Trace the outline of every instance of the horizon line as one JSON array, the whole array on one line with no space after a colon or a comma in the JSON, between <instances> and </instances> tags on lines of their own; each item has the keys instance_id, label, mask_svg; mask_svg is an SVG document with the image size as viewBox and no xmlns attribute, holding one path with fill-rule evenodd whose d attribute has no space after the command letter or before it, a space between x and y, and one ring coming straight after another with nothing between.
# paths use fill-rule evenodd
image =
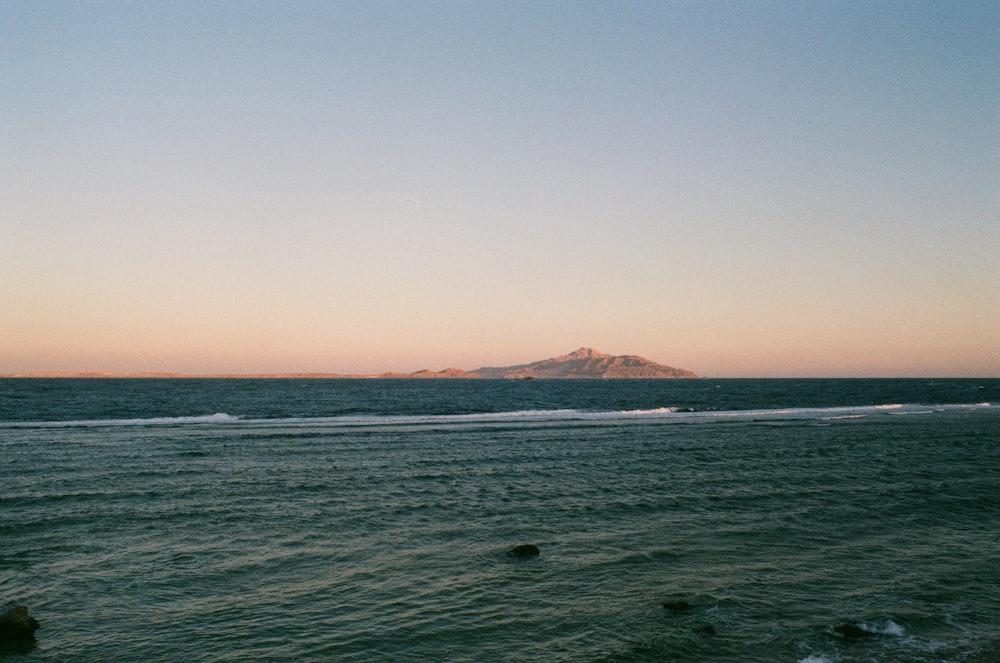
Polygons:
<instances>
[{"instance_id":1,"label":"horizon line","mask_svg":"<svg viewBox=\"0 0 1000 663\"><path fill-rule=\"evenodd\" d=\"M87 379L91 380L114 379L156 380L161 379L272 379L346 380L355 379L479 380L673 380L679 381L723 379L729 380L758 379L789 380L858 379L932 379L991 380L1000 379L1000 375L994 376L959 375L845 375L729 376L725 375L685 377L582 377L578 376L554 377L516 375L495 377L485 377L475 372L462 369L448 368L441 371L423 369L409 373L387 372L372 374L345 374L325 372L239 373L210 373L134 372L70 371L21 372L0 374L0 379Z\"/></svg>"}]
</instances>

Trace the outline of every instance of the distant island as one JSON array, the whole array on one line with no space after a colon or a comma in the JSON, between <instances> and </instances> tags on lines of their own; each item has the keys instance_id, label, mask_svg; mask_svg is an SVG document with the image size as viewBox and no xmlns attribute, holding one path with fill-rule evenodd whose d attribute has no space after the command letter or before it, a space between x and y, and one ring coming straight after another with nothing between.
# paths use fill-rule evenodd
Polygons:
<instances>
[{"instance_id":1,"label":"distant island","mask_svg":"<svg viewBox=\"0 0 1000 663\"><path fill-rule=\"evenodd\" d=\"M361 375L326 373L232 374L197 375L157 372L134 373L70 372L22 373L0 375L3 378L253 378L344 379L353 378L412 379L468 379L491 378L522 379L641 379L696 378L696 374L688 370L663 365L636 355L612 356L584 347L569 354L525 364L502 367L484 367L469 371L453 368L436 371L426 369L410 373L385 373L374 375Z\"/></svg>"},{"instance_id":2,"label":"distant island","mask_svg":"<svg viewBox=\"0 0 1000 663\"><path fill-rule=\"evenodd\" d=\"M592 378L615 379L648 378L697 378L696 374L688 370L663 365L636 355L625 355L617 356L607 355L590 348L584 347L572 353L555 358L542 360L527 364L504 367L482 367L473 372L478 376L488 378Z\"/></svg>"}]
</instances>

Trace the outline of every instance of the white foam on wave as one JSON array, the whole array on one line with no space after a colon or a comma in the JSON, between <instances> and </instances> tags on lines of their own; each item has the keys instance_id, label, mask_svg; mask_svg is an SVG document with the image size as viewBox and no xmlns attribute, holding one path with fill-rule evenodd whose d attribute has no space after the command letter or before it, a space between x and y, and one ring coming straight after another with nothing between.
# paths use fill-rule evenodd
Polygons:
<instances>
[{"instance_id":1,"label":"white foam on wave","mask_svg":"<svg viewBox=\"0 0 1000 663\"><path fill-rule=\"evenodd\" d=\"M812 654L808 656L797 661L797 663L835 663L837 659L836 659L823 655Z\"/></svg>"},{"instance_id":2,"label":"white foam on wave","mask_svg":"<svg viewBox=\"0 0 1000 663\"><path fill-rule=\"evenodd\" d=\"M171 424L202 423L231 423L239 421L239 417L230 415L225 413L216 413L211 415L176 417L155 418L141 421L153 422L155 424Z\"/></svg>"},{"instance_id":3,"label":"white foam on wave","mask_svg":"<svg viewBox=\"0 0 1000 663\"><path fill-rule=\"evenodd\" d=\"M553 409L551 410L525 410L488 413L405 415L352 415L336 417L327 417L316 419L305 418L296 420L301 422L320 421L325 423L369 424L388 423L417 423L476 422L522 420L558 420L572 418L580 414L578 410L568 409Z\"/></svg>"},{"instance_id":4,"label":"white foam on wave","mask_svg":"<svg viewBox=\"0 0 1000 663\"><path fill-rule=\"evenodd\" d=\"M669 414L678 412L681 408L673 407L660 407L662 408L649 409L641 410L643 409L623 411L623 414L630 415L636 415L640 416L647 415Z\"/></svg>"},{"instance_id":5,"label":"white foam on wave","mask_svg":"<svg viewBox=\"0 0 1000 663\"><path fill-rule=\"evenodd\" d=\"M871 633L901 637L905 635L904 628L890 619L880 625L876 624L860 623L860 628Z\"/></svg>"},{"instance_id":6,"label":"white foam on wave","mask_svg":"<svg viewBox=\"0 0 1000 663\"><path fill-rule=\"evenodd\" d=\"M633 420L648 422L683 423L798 421L827 425L832 421L848 420L909 411L922 413L926 406L908 405L888 406L844 406L821 408L792 408L745 410L701 411L675 407L666 407L612 411L591 411L571 409L527 410L487 413L407 415L355 415L327 417L265 420L251 419L243 420L248 424L310 426L420 426L431 425L494 424L580 422L594 424ZM967 410L973 406L955 406Z\"/></svg>"},{"instance_id":7,"label":"white foam on wave","mask_svg":"<svg viewBox=\"0 0 1000 663\"><path fill-rule=\"evenodd\" d=\"M222 424L240 422L241 418L224 413L216 413L211 415L122 419L82 420L38 422L8 422L0 423L0 427L9 428L84 428L88 427L159 426L201 424Z\"/></svg>"},{"instance_id":8,"label":"white foam on wave","mask_svg":"<svg viewBox=\"0 0 1000 663\"><path fill-rule=\"evenodd\" d=\"M591 411L568 408L456 414L382 414L276 418L272 419L236 416L221 412L209 415L123 419L33 422L0 422L0 428L30 428L152 426L232 424L263 426L357 426L402 425L407 426L440 425L566 422L576 421L592 423L638 420L650 422L685 423L796 421L822 425L841 420L845 421L873 416L891 416L1000 409L996 404L979 403L929 406L913 404L897 404L881 405L710 411L667 406L654 408L611 411Z\"/></svg>"}]
</instances>

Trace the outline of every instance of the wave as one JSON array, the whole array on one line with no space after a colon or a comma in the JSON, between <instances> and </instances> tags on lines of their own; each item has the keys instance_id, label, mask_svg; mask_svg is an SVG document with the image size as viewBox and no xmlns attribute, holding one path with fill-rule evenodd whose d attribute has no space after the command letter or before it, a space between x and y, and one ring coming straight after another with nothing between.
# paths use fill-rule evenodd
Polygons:
<instances>
[{"instance_id":1,"label":"wave","mask_svg":"<svg viewBox=\"0 0 1000 663\"><path fill-rule=\"evenodd\" d=\"M14 422L0 422L0 428L67 428L164 426L202 424L217 424L238 422L242 418L223 413L217 413L208 415L118 419L103 419L60 421Z\"/></svg>"},{"instance_id":2,"label":"wave","mask_svg":"<svg viewBox=\"0 0 1000 663\"><path fill-rule=\"evenodd\" d=\"M674 407L662 407L660 408L641 410L633 410L623 411L624 414L637 415L637 416L648 415L668 414L683 411L691 411L684 408Z\"/></svg>"},{"instance_id":3,"label":"wave","mask_svg":"<svg viewBox=\"0 0 1000 663\"><path fill-rule=\"evenodd\" d=\"M871 624L863 622L858 625L864 631L874 634L901 637L905 635L905 629L901 626L890 619L880 624L876 623Z\"/></svg>"},{"instance_id":4,"label":"wave","mask_svg":"<svg viewBox=\"0 0 1000 663\"><path fill-rule=\"evenodd\" d=\"M510 423L611 422L627 420L657 421L684 423L788 421L845 421L877 417L1000 409L1000 405L989 403L943 405L901 404L804 408L780 408L741 410L698 410L681 407L666 407L609 411L593 411L574 409L550 409L448 414L380 414L266 418L220 413L188 416L60 421L0 421L0 428L62 428L249 425L258 426L320 426L361 427L379 425L418 426L427 425L500 424Z\"/></svg>"}]
</instances>

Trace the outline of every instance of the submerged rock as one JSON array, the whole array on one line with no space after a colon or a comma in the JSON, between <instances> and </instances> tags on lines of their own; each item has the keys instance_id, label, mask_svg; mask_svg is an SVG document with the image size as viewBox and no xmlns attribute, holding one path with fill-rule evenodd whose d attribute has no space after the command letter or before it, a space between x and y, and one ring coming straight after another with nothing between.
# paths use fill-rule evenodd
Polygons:
<instances>
[{"instance_id":1,"label":"submerged rock","mask_svg":"<svg viewBox=\"0 0 1000 663\"><path fill-rule=\"evenodd\" d=\"M507 552L508 556L511 557L523 559L537 557L541 554L538 547L532 544L523 544L514 547Z\"/></svg>"},{"instance_id":2,"label":"submerged rock","mask_svg":"<svg viewBox=\"0 0 1000 663\"><path fill-rule=\"evenodd\" d=\"M673 600L669 601L665 601L662 605L664 609L674 611L685 611L691 608L691 604L687 601L681 600Z\"/></svg>"},{"instance_id":3,"label":"submerged rock","mask_svg":"<svg viewBox=\"0 0 1000 663\"><path fill-rule=\"evenodd\" d=\"M874 632L861 627L855 624L847 623L842 623L833 627L834 632L843 637L849 639L857 639L870 638L876 635Z\"/></svg>"},{"instance_id":4,"label":"submerged rock","mask_svg":"<svg viewBox=\"0 0 1000 663\"><path fill-rule=\"evenodd\" d=\"M40 625L34 618L30 617L26 606L18 606L0 615L0 645L20 645L34 641L35 632Z\"/></svg>"},{"instance_id":5,"label":"submerged rock","mask_svg":"<svg viewBox=\"0 0 1000 663\"><path fill-rule=\"evenodd\" d=\"M698 625L695 630L697 632L703 635L708 636L714 636L718 635L716 628L710 623L706 622Z\"/></svg>"}]
</instances>

